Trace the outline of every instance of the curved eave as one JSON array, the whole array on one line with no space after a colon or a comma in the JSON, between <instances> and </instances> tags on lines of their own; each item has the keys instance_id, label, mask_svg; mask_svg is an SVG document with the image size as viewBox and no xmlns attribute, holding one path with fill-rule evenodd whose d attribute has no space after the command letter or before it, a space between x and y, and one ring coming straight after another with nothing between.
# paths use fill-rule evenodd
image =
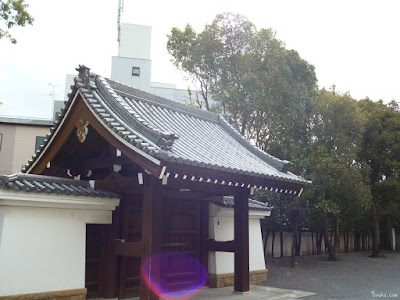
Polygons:
<instances>
[{"instance_id":1,"label":"curved eave","mask_svg":"<svg viewBox=\"0 0 400 300\"><path fill-rule=\"evenodd\" d=\"M311 182L289 172L280 172L280 174L276 175L269 174L267 173L251 172L235 168L232 168L215 164L204 163L192 160L187 159L177 158L162 151L158 156L167 163L164 164L172 163L173 164L180 164L192 167L199 168L203 168L218 172L227 173L238 176L244 176L256 178L276 181L284 183L301 185L302 186L309 184L311 184Z\"/></svg>"},{"instance_id":2,"label":"curved eave","mask_svg":"<svg viewBox=\"0 0 400 300\"><path fill-rule=\"evenodd\" d=\"M163 176L164 184L173 186L176 185L183 184L188 187L194 184L201 184L205 188L212 185L217 186L223 186L228 189L247 188L254 190L267 190L280 193L292 194L299 196L301 193L304 187L309 182L305 181L288 182L278 178L269 178L253 175L235 173L227 169L223 170L210 168L206 166L193 165L162 160L162 165L166 166Z\"/></svg>"}]
</instances>

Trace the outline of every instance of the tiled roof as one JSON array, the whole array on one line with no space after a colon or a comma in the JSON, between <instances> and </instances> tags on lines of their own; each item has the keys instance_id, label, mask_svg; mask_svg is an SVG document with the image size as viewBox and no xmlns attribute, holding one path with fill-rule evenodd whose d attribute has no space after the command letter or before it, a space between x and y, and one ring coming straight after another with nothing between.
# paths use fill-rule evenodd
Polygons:
<instances>
[{"instance_id":1,"label":"tiled roof","mask_svg":"<svg viewBox=\"0 0 400 300\"><path fill-rule=\"evenodd\" d=\"M62 119L77 92L81 95L88 106L101 122L120 139L158 159L185 165L199 166L213 170L217 170L286 182L301 184L308 183L303 178L286 171L286 167L290 162L278 159L260 150L251 144L233 128L223 116L197 109L147 93L88 72L88 68L81 65L79 69L80 75L75 80L75 85L71 87L72 92L60 118ZM37 157L36 154L22 170L29 170ZM58 125L57 121L51 132L52 135Z\"/></svg>"},{"instance_id":2,"label":"tiled roof","mask_svg":"<svg viewBox=\"0 0 400 300\"><path fill-rule=\"evenodd\" d=\"M248 204L249 210L269 211L270 211L274 208L270 206L268 206L268 203L264 203L253 199L248 199ZM212 203L216 204L216 205L229 208L233 208L234 206L234 198L231 196L224 196L222 201L212 201Z\"/></svg>"},{"instance_id":3,"label":"tiled roof","mask_svg":"<svg viewBox=\"0 0 400 300\"><path fill-rule=\"evenodd\" d=\"M110 198L120 198L117 194L111 192L93 189L87 181L76 180L56 177L30 174L16 173L15 174L5 175L0 175L0 189L4 189L29 192L48 193L95 197Z\"/></svg>"},{"instance_id":4,"label":"tiled roof","mask_svg":"<svg viewBox=\"0 0 400 300\"><path fill-rule=\"evenodd\" d=\"M49 127L53 125L53 120L45 119L21 118L16 118L4 117L0 117L0 123L9 124L25 125L40 126L45 126Z\"/></svg>"}]
</instances>

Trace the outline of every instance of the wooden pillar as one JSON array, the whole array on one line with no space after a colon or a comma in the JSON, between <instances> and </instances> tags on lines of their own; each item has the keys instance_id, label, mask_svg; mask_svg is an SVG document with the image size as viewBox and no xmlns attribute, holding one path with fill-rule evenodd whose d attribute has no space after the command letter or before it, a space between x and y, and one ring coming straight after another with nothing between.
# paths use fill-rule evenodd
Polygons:
<instances>
[{"instance_id":1,"label":"wooden pillar","mask_svg":"<svg viewBox=\"0 0 400 300\"><path fill-rule=\"evenodd\" d=\"M118 279L119 275L118 264L119 257L115 255L113 249L115 240L118 238L119 234L118 234L120 222L120 208L118 207L113 213L112 220L112 224L103 226L105 227L105 247L104 252L103 285L103 295L104 299L110 299L118 297Z\"/></svg>"},{"instance_id":2,"label":"wooden pillar","mask_svg":"<svg viewBox=\"0 0 400 300\"><path fill-rule=\"evenodd\" d=\"M143 211L142 234L142 238L143 250L141 258L141 269L144 265L144 262L154 254L160 252L162 233L162 214L161 181L153 176L149 175L144 177L143 196ZM140 288L140 300L157 299L159 298L150 289L144 280L142 275L141 277ZM154 278L160 275L160 271L155 268L156 266L152 267L150 262L151 277Z\"/></svg>"},{"instance_id":3,"label":"wooden pillar","mask_svg":"<svg viewBox=\"0 0 400 300\"><path fill-rule=\"evenodd\" d=\"M239 292L245 292L249 291L249 226L248 205L249 189L242 189L234 195L234 238L235 244L234 267L234 291Z\"/></svg>"},{"instance_id":4,"label":"wooden pillar","mask_svg":"<svg viewBox=\"0 0 400 300\"><path fill-rule=\"evenodd\" d=\"M201 255L200 259L202 263L206 270L208 270L208 249L207 245L208 241L209 219L209 202L207 201L201 201L200 206L200 251ZM207 280L206 285L208 285L208 281Z\"/></svg>"}]
</instances>

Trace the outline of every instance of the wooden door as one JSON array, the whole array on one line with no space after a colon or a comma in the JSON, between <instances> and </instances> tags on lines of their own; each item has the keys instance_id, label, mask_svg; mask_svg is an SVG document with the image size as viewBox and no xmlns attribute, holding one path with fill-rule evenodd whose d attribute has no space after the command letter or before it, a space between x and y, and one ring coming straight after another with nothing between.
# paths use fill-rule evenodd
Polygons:
<instances>
[{"instance_id":1,"label":"wooden door","mask_svg":"<svg viewBox=\"0 0 400 300\"><path fill-rule=\"evenodd\" d=\"M142 225L142 197L139 195L133 195L129 196L125 196L121 201L122 214L121 231L121 238L128 242L139 242L142 238L142 233L141 229ZM139 257L131 257L121 256L120 261L119 295L119 298L127 298L139 296L140 290L140 271L141 261Z\"/></svg>"},{"instance_id":2,"label":"wooden door","mask_svg":"<svg viewBox=\"0 0 400 300\"><path fill-rule=\"evenodd\" d=\"M175 199L165 199L169 202L165 207L165 218L164 222L166 231L164 242L161 249L165 252L162 263L161 274L162 285L169 290L178 290L183 289L189 285L195 285L199 280L200 269L198 269L199 265L190 257L200 259L200 201ZM177 252L186 255L176 255Z\"/></svg>"},{"instance_id":3,"label":"wooden door","mask_svg":"<svg viewBox=\"0 0 400 300\"><path fill-rule=\"evenodd\" d=\"M85 285L87 289L87 294L86 298L102 298L103 284L103 277L104 245L105 240L104 237L104 225L94 224L86 224L86 250L85 273Z\"/></svg>"},{"instance_id":4,"label":"wooden door","mask_svg":"<svg viewBox=\"0 0 400 300\"><path fill-rule=\"evenodd\" d=\"M160 276L161 286L168 290L179 290L184 289L189 285L194 285L200 280L198 266L190 256L200 260L200 201L169 199L163 199L163 214L160 220L163 229L161 250L162 256L160 263ZM120 205L122 210L121 237L127 242L136 242L142 240L142 234L141 230L142 222L142 199L136 195L136 198L130 197L123 198ZM141 260L137 257L128 257L120 256L119 298L127 298L139 296L140 290L140 272ZM181 256L177 256L176 253L182 253L190 257Z\"/></svg>"}]
</instances>

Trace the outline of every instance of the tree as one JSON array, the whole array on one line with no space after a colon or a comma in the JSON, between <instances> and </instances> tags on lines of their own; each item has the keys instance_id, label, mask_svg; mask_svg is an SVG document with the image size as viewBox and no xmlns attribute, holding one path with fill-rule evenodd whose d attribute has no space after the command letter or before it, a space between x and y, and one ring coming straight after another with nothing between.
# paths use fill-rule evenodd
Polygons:
<instances>
[{"instance_id":1,"label":"tree","mask_svg":"<svg viewBox=\"0 0 400 300\"><path fill-rule=\"evenodd\" d=\"M24 27L27 23L28 24L32 25L34 20L32 16L27 11L28 4L25 4L25 0L0 0L0 19L5 27L6 29L0 27L0 39L5 37L9 39L13 44L17 43L17 39L13 38L9 31L13 26L20 26Z\"/></svg>"},{"instance_id":2,"label":"tree","mask_svg":"<svg viewBox=\"0 0 400 300\"><path fill-rule=\"evenodd\" d=\"M386 105L382 101L374 102L369 99L365 99L360 101L359 105L367 119L365 131L359 153L359 159L370 167L369 181L372 198L371 212L372 222L373 250L372 257L382 257L381 251L380 224L383 218L395 220L395 216L399 214L400 201L398 199L398 195L400 191L400 114L398 104L394 101Z\"/></svg>"},{"instance_id":3,"label":"tree","mask_svg":"<svg viewBox=\"0 0 400 300\"><path fill-rule=\"evenodd\" d=\"M339 229L343 220L355 218L358 213L362 213L361 208L369 208L371 198L369 188L365 183L368 172L367 165L357 162L357 156L362 140L364 129L364 119L356 101L347 94L342 95L332 91L321 90L313 107L313 117L310 124L308 155L305 166L313 181L313 185L310 189L309 200L321 216L325 240L328 250L330 260L337 260L340 243ZM330 223L333 224L335 235L334 249L328 238L328 228Z\"/></svg>"},{"instance_id":4,"label":"tree","mask_svg":"<svg viewBox=\"0 0 400 300\"><path fill-rule=\"evenodd\" d=\"M202 95L204 99L208 99L209 94L222 108L223 112L231 114L237 129L249 138L254 140L265 150L280 151L294 140L298 140L300 135L304 136L309 101L316 88L316 78L313 66L302 60L296 51L285 49L284 44L275 37L275 32L271 29L265 29L257 30L255 26L243 16L228 13L218 15L210 25L205 26L204 30L198 34L188 24L184 31L174 28L168 38L168 50L175 65L192 76L200 85ZM290 135L291 139L282 139Z\"/></svg>"}]
</instances>

